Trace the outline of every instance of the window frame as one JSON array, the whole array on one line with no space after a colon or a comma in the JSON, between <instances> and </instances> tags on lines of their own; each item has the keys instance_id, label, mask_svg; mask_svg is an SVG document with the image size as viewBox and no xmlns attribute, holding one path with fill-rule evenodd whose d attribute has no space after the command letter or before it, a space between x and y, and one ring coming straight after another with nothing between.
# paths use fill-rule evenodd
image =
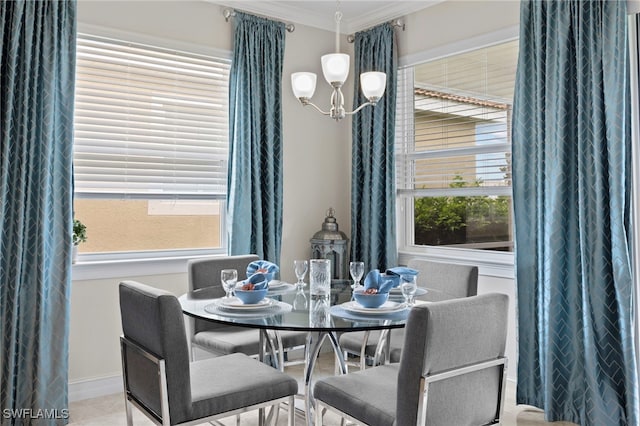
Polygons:
<instances>
[{"instance_id":1,"label":"window frame","mask_svg":"<svg viewBox=\"0 0 640 426\"><path fill-rule=\"evenodd\" d=\"M471 264L479 266L479 275L483 275L515 279L514 268L514 253L464 248L431 246L418 246L408 242L412 241L413 205L413 197L400 196L399 192L396 196L396 202L398 262L406 265L410 259L417 258L435 261L463 264ZM515 40L519 39L519 26L513 26L482 35L399 58L399 66L404 68L418 65L422 63ZM413 110L413 96L402 95L401 91L413 90L413 87L405 88L398 86L398 114L409 109ZM411 129L397 129L395 138L414 138L413 133Z\"/></svg>"},{"instance_id":2,"label":"window frame","mask_svg":"<svg viewBox=\"0 0 640 426\"><path fill-rule=\"evenodd\" d=\"M73 280L84 280L130 276L157 275L176 273L184 273L186 269L186 264L189 259L206 256L226 255L228 248L226 238L226 199L217 199L221 202L220 217L220 224L221 246L217 248L134 251L111 252L105 253L79 253L76 262L73 266ZM231 61L232 55L231 51L198 44L94 25L79 22L77 32L93 36L110 38L129 41L133 43L145 44L166 49L178 50L196 54L211 56ZM83 196L80 198L96 199L105 198L98 194L94 196Z\"/></svg>"}]
</instances>

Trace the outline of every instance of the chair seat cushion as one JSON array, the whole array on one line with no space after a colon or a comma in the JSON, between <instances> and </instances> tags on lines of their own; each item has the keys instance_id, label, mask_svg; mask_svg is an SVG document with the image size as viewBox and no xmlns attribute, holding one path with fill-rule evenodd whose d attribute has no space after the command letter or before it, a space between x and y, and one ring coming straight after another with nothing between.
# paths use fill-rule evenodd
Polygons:
<instances>
[{"instance_id":1,"label":"chair seat cushion","mask_svg":"<svg viewBox=\"0 0 640 426\"><path fill-rule=\"evenodd\" d=\"M349 352L355 354L360 354L362 345L363 344L366 332L362 331L358 331L354 332L347 332L342 334L339 339L340 347ZM380 331L370 331L365 352L365 354L372 357L375 356L375 352L380 335Z\"/></svg>"},{"instance_id":2,"label":"chair seat cushion","mask_svg":"<svg viewBox=\"0 0 640 426\"><path fill-rule=\"evenodd\" d=\"M395 419L398 370L398 364L380 366L344 375L328 377L317 381L314 387L314 397L366 424L379 426L394 425Z\"/></svg>"},{"instance_id":3,"label":"chair seat cushion","mask_svg":"<svg viewBox=\"0 0 640 426\"><path fill-rule=\"evenodd\" d=\"M298 389L297 381L290 376L245 355L240 353L211 358L191 363L190 370L192 398L192 419L199 418L226 412L271 400L296 394Z\"/></svg>"},{"instance_id":4,"label":"chair seat cushion","mask_svg":"<svg viewBox=\"0 0 640 426\"><path fill-rule=\"evenodd\" d=\"M248 355L255 355L259 353L259 330L240 327L229 326L220 328L214 330L202 331L195 334L192 339L193 344L215 354L224 355L234 353L242 353ZM296 331L279 331L283 345L285 349L297 347L305 345L307 333Z\"/></svg>"},{"instance_id":5,"label":"chair seat cushion","mask_svg":"<svg viewBox=\"0 0 640 426\"><path fill-rule=\"evenodd\" d=\"M229 326L220 328L214 330L202 331L195 334L192 339L193 344L213 353L225 355L235 353L242 353L248 355L253 355L259 353L259 331L255 329Z\"/></svg>"},{"instance_id":6,"label":"chair seat cushion","mask_svg":"<svg viewBox=\"0 0 640 426\"><path fill-rule=\"evenodd\" d=\"M281 335L283 346L285 349L297 347L302 347L305 345L308 332L296 331L282 330L277 332Z\"/></svg>"}]
</instances>

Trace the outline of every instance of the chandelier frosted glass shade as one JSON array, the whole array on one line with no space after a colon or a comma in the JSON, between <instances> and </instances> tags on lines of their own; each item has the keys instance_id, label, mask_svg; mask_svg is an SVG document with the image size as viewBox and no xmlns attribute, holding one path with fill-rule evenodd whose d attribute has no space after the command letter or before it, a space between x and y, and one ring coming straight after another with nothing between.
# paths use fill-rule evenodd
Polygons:
<instances>
[{"instance_id":1,"label":"chandelier frosted glass shade","mask_svg":"<svg viewBox=\"0 0 640 426\"><path fill-rule=\"evenodd\" d=\"M375 106L383 95L386 87L386 74L381 72L366 72L360 75L360 83L361 89L367 101L351 111L346 111L344 107L344 96L341 90L349 74L350 58L347 54L339 53L340 25L342 14L338 9L336 13L336 46L335 53L323 55L321 59L321 63L323 74L327 82L332 86L333 90L330 100L330 109L325 111L310 101L315 91L317 77L315 73L305 72L296 72L291 75L292 90L303 106L311 106L321 113L337 121L349 115L353 115L367 106Z\"/></svg>"},{"instance_id":2,"label":"chandelier frosted glass shade","mask_svg":"<svg viewBox=\"0 0 640 426\"><path fill-rule=\"evenodd\" d=\"M307 72L296 72L291 75L291 82L293 91L296 98L303 98L310 99L313 95L315 91L317 77L315 73Z\"/></svg>"},{"instance_id":3,"label":"chandelier frosted glass shade","mask_svg":"<svg viewBox=\"0 0 640 426\"><path fill-rule=\"evenodd\" d=\"M332 85L337 84L340 86L345 82L348 76L350 63L350 58L347 54L337 53L334 53L321 56L321 63L324 76L327 82Z\"/></svg>"},{"instance_id":4,"label":"chandelier frosted glass shade","mask_svg":"<svg viewBox=\"0 0 640 426\"><path fill-rule=\"evenodd\" d=\"M375 101L379 100L383 95L386 88L386 74L382 72L367 72L360 75L361 88L364 95L368 100L373 101L375 98Z\"/></svg>"}]
</instances>

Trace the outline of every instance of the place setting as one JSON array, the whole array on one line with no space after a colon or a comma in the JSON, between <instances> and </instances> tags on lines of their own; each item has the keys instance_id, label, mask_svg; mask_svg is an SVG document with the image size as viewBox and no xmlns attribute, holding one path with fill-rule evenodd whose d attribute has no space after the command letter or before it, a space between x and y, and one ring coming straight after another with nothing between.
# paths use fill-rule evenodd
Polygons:
<instances>
[{"instance_id":1,"label":"place setting","mask_svg":"<svg viewBox=\"0 0 640 426\"><path fill-rule=\"evenodd\" d=\"M250 263L247 268L245 280L238 282L238 272L234 269L222 269L220 278L226 294L223 298L216 299L204 307L205 311L212 314L231 316L240 316L245 317L250 316L261 317L285 313L292 310L292 305L276 300L267 296L281 294L293 290L295 286L281 281L273 280L279 274L279 267L271 262L261 260Z\"/></svg>"},{"instance_id":2,"label":"place setting","mask_svg":"<svg viewBox=\"0 0 640 426\"><path fill-rule=\"evenodd\" d=\"M410 308L414 305L417 291L416 277L418 272L412 269L401 267L389 269L383 273L376 269L370 271L365 278L364 285L360 285L365 265L361 262L351 262L350 271L354 282L352 296L352 300L331 307L331 314L349 319L362 320L364 316L379 319L388 319L399 320L406 319ZM404 297L403 301L390 300L392 294L398 294ZM396 288L397 292L391 293Z\"/></svg>"}]
</instances>

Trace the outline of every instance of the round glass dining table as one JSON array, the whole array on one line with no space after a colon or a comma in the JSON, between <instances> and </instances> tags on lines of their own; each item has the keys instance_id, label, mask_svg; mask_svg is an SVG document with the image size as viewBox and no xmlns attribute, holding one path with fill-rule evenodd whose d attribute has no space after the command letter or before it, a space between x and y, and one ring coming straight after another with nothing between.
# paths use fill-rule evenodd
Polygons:
<instances>
[{"instance_id":1,"label":"round glass dining table","mask_svg":"<svg viewBox=\"0 0 640 426\"><path fill-rule=\"evenodd\" d=\"M349 281L332 282L331 294L323 297L309 295L308 287L298 287L292 284L284 284L270 291L261 306L242 306L235 298L229 299L212 298L211 288L198 289L178 297L184 314L196 318L225 324L260 329L260 358L264 360L265 348L270 351L276 367L282 369L284 359L281 340L278 331L289 330L307 332L304 360L305 411L308 424L312 424L311 410L315 405L312 390L312 378L317 358L325 339L329 339L335 355L340 374L347 374L347 365L338 341L338 335L345 332L358 331L387 330L404 327L409 311L400 293L392 291L387 302L380 309L366 309L351 300L352 290Z\"/></svg>"}]
</instances>

